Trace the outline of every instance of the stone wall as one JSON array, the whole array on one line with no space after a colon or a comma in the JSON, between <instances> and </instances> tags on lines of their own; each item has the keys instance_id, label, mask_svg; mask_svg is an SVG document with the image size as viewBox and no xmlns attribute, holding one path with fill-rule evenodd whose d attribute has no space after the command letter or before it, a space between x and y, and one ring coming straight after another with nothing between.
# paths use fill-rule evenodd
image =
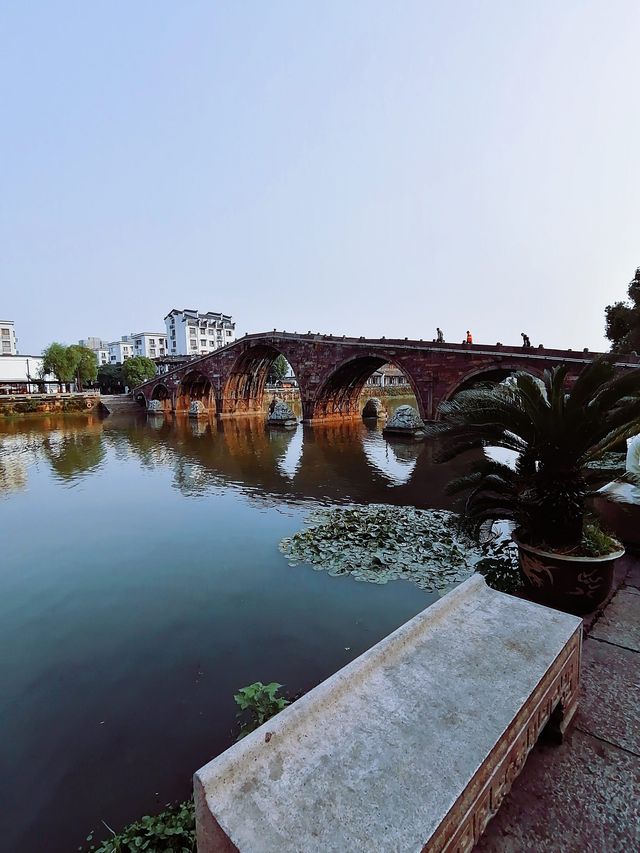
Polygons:
<instances>
[{"instance_id":1,"label":"stone wall","mask_svg":"<svg viewBox=\"0 0 640 853\"><path fill-rule=\"evenodd\" d=\"M38 394L28 395L20 395L0 396L0 417L13 417L51 413L72 414L81 413L85 414L95 409L99 405L100 394L92 392L87 393L43 395Z\"/></svg>"}]
</instances>

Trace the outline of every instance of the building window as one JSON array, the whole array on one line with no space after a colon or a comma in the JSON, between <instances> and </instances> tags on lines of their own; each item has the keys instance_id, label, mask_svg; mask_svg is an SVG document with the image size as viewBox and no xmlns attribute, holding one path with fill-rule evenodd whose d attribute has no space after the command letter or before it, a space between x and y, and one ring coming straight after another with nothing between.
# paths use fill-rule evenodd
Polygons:
<instances>
[{"instance_id":1,"label":"building window","mask_svg":"<svg viewBox=\"0 0 640 853\"><path fill-rule=\"evenodd\" d=\"M190 327L189 331L191 337L196 337L196 330L194 327Z\"/></svg>"}]
</instances>

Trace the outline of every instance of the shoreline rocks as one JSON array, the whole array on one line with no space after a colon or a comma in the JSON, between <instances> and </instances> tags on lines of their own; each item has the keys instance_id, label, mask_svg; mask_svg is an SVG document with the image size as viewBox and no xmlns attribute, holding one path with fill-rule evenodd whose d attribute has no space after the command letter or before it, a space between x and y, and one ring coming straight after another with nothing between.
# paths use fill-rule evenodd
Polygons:
<instances>
[{"instance_id":1,"label":"shoreline rocks","mask_svg":"<svg viewBox=\"0 0 640 853\"><path fill-rule=\"evenodd\" d=\"M416 439L420 439L424 437L426 432L425 425L416 409L409 405L402 405L396 410L383 429L383 434L399 437L404 437Z\"/></svg>"},{"instance_id":2,"label":"shoreline rocks","mask_svg":"<svg viewBox=\"0 0 640 853\"><path fill-rule=\"evenodd\" d=\"M367 401L363 409L362 414L363 418L379 419L383 419L387 417L387 411L379 398L375 397L371 397Z\"/></svg>"},{"instance_id":3,"label":"shoreline rocks","mask_svg":"<svg viewBox=\"0 0 640 853\"><path fill-rule=\"evenodd\" d=\"M297 427L297 418L291 407L287 405L284 401L278 400L273 408L268 414L267 423L268 426L279 427L289 429Z\"/></svg>"}]
</instances>

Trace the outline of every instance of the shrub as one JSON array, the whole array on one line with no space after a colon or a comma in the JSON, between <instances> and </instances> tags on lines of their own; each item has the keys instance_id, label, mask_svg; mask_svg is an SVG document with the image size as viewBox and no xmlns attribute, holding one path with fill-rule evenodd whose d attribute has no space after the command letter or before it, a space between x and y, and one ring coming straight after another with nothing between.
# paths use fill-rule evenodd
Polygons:
<instances>
[{"instance_id":1,"label":"shrub","mask_svg":"<svg viewBox=\"0 0 640 853\"><path fill-rule=\"evenodd\" d=\"M277 696L278 691L283 685L273 682L266 685L258 681L246 687L242 688L234 696L235 701L241 709L237 716L241 721L241 729L237 739L239 740L257 728L291 703L286 698Z\"/></svg>"},{"instance_id":2,"label":"shrub","mask_svg":"<svg viewBox=\"0 0 640 853\"><path fill-rule=\"evenodd\" d=\"M195 830L195 813L193 800L186 801L169 806L156 816L145 816L124 828L120 833L113 833L112 837L104 841L97 847L92 845L90 849L96 853L138 853L143 850L149 853L196 853ZM91 841L93 837L93 832L88 836L87 841Z\"/></svg>"}]
</instances>

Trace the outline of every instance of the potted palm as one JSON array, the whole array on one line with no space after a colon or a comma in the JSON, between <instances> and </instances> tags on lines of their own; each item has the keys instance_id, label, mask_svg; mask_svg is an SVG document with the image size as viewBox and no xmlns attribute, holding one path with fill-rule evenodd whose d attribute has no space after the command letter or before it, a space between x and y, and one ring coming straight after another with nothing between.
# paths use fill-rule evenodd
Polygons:
<instances>
[{"instance_id":1,"label":"potted palm","mask_svg":"<svg viewBox=\"0 0 640 853\"><path fill-rule=\"evenodd\" d=\"M607 472L587 467L590 463L640 430L640 369L617 375L610 358L605 357L588 364L570 388L565 365L545 372L543 380L521 371L504 383L478 386L463 391L440 406L441 421L429 425L429 434L440 437L439 461L450 460L474 448L495 447L515 452L513 466L485 456L471 463L468 473L449 484L449 492L464 495L464 520L478 536L495 522L508 521L513 524L525 594L541 603L578 614L592 611L605 601L612 587L615 561L625 553L622 545L604 531L598 519L589 513L587 498Z\"/></svg>"}]
</instances>

